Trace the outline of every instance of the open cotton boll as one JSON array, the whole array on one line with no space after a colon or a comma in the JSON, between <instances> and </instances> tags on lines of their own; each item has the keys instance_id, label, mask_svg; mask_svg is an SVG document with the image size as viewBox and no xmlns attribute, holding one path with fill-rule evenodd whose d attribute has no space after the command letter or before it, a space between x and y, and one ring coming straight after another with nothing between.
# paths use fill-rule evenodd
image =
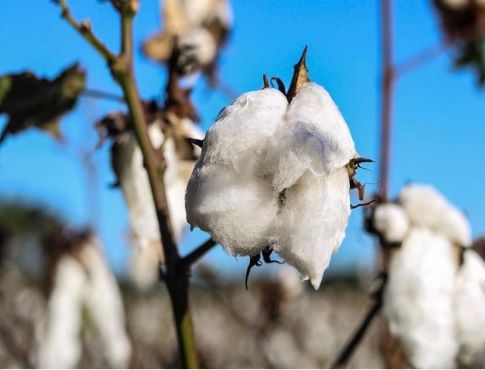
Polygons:
<instances>
[{"instance_id":1,"label":"open cotton boll","mask_svg":"<svg viewBox=\"0 0 485 370\"><path fill-rule=\"evenodd\" d=\"M199 68L209 65L214 61L217 51L217 45L211 33L204 28L200 27L192 29L180 36L177 40L177 48L179 51L179 56L177 62L178 68L186 74L190 73Z\"/></svg>"},{"instance_id":2,"label":"open cotton boll","mask_svg":"<svg viewBox=\"0 0 485 370\"><path fill-rule=\"evenodd\" d=\"M375 228L383 237L385 242L390 243L402 242L404 239L409 229L409 222L405 213L401 206L391 203L385 203L387 204L378 205L374 213L373 224Z\"/></svg>"},{"instance_id":3,"label":"open cotton boll","mask_svg":"<svg viewBox=\"0 0 485 370\"><path fill-rule=\"evenodd\" d=\"M456 331L460 349L458 356L460 362L468 366L483 366L485 363L476 363L477 357L485 355L485 264L481 256L472 250L466 250L464 254L464 259L463 263L459 268L456 278L456 284L454 294L454 305L456 316Z\"/></svg>"},{"instance_id":4,"label":"open cotton boll","mask_svg":"<svg viewBox=\"0 0 485 370\"><path fill-rule=\"evenodd\" d=\"M278 217L273 247L285 260L289 264L296 268L303 279L309 279L316 290L320 286L325 270L328 266L332 255L339 247L345 235L345 231L350 213L349 180L346 168L342 168L329 175L318 177L309 172L305 173L295 185L286 190L283 202L283 206Z\"/></svg>"},{"instance_id":5,"label":"open cotton boll","mask_svg":"<svg viewBox=\"0 0 485 370\"><path fill-rule=\"evenodd\" d=\"M204 165L204 152L196 166L187 187L186 202L187 222L193 227L197 226L202 230L210 232L213 239L222 245L227 252L233 255L255 255L268 245L267 230L271 225L278 210L276 197L269 181L254 178L251 174L240 174L228 165L212 164Z\"/></svg>"},{"instance_id":6,"label":"open cotton boll","mask_svg":"<svg viewBox=\"0 0 485 370\"><path fill-rule=\"evenodd\" d=\"M83 246L80 252L80 258L87 272L88 279L85 287L84 296L85 302L93 321L96 326L102 340L106 358L111 367L116 368L124 368L128 367L131 354L131 345L126 331L125 324L124 308L119 287L113 274L109 269L102 254L102 248L100 242L92 236Z\"/></svg>"},{"instance_id":7,"label":"open cotton boll","mask_svg":"<svg viewBox=\"0 0 485 370\"><path fill-rule=\"evenodd\" d=\"M452 242L432 231L424 228L414 227L410 232L400 248L393 252L389 267L389 277L384 294L384 311L389 321L391 332L402 342L407 359L414 368L451 368L455 366L455 360L458 350L458 344L455 338L455 331L454 312L452 298L456 268L456 262Z\"/></svg>"},{"instance_id":8,"label":"open cotton boll","mask_svg":"<svg viewBox=\"0 0 485 370\"><path fill-rule=\"evenodd\" d=\"M37 367L42 368L75 368L80 360L81 352L80 332L81 328L81 308L86 281L86 273L82 266L77 260L67 254L61 258L57 265L55 273L53 289L48 301L47 316L43 335L37 350Z\"/></svg>"},{"instance_id":9,"label":"open cotton boll","mask_svg":"<svg viewBox=\"0 0 485 370\"><path fill-rule=\"evenodd\" d=\"M284 119L288 105L286 97L278 90L270 88L266 88L261 90L249 92L242 95L220 113L215 123L209 130L204 141L203 152L203 158L204 162L227 164L237 171L250 170L251 165L253 165L266 155L267 149L277 129L284 124Z\"/></svg>"}]
</instances>

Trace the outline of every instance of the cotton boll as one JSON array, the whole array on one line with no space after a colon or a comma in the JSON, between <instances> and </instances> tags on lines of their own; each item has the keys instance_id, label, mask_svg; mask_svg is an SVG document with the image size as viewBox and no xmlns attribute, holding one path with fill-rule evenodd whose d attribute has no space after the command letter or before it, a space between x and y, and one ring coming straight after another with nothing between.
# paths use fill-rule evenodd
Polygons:
<instances>
[{"instance_id":1,"label":"cotton boll","mask_svg":"<svg viewBox=\"0 0 485 370\"><path fill-rule=\"evenodd\" d=\"M411 223L418 226L427 227L445 236L450 240L463 246L467 246L471 244L471 233L469 224L464 215L452 205L435 189L430 185L412 184L403 188L399 196L399 201L406 212Z\"/></svg>"},{"instance_id":2,"label":"cotton boll","mask_svg":"<svg viewBox=\"0 0 485 370\"><path fill-rule=\"evenodd\" d=\"M288 105L286 97L279 90L268 88L260 90L249 92L242 95L220 113L215 123L209 130L204 141L203 154L203 162L218 163L229 165L239 172L250 171L259 160L267 154L267 148L277 129L284 124L284 119Z\"/></svg>"},{"instance_id":3,"label":"cotton boll","mask_svg":"<svg viewBox=\"0 0 485 370\"><path fill-rule=\"evenodd\" d=\"M455 328L452 295L454 287L454 278L457 268L452 244L445 238L427 229L417 227L412 229L400 248L393 252L389 267L389 278L384 295L384 310L389 322L391 331L402 343L408 360L415 368L449 368L455 366L455 358L458 351L458 344L455 338Z\"/></svg>"},{"instance_id":4,"label":"cotton boll","mask_svg":"<svg viewBox=\"0 0 485 370\"><path fill-rule=\"evenodd\" d=\"M197 226L203 230L210 232L213 238L222 245L227 252L234 255L255 255L268 245L267 230L271 225L278 210L276 198L270 182L255 178L250 174L243 176L227 165L211 164L203 165L204 152L197 164L187 187L186 202L187 222L193 227Z\"/></svg>"},{"instance_id":5,"label":"cotton boll","mask_svg":"<svg viewBox=\"0 0 485 370\"><path fill-rule=\"evenodd\" d=\"M345 231L350 213L349 184L349 179L345 168L341 168L330 175L318 177L308 172L293 186L287 189L283 206L278 217L273 247L288 263L296 268L304 279L309 278L314 288L318 289L321 283L324 271L328 266L332 255L339 247L345 235Z\"/></svg>"},{"instance_id":6,"label":"cotton boll","mask_svg":"<svg viewBox=\"0 0 485 370\"><path fill-rule=\"evenodd\" d=\"M468 366L483 366L484 363L478 364L477 362L479 355L485 355L485 264L482 258L473 250L466 250L464 254L464 260L457 273L454 295L454 305L456 316L456 331L460 349L458 356L460 362Z\"/></svg>"},{"instance_id":7,"label":"cotton boll","mask_svg":"<svg viewBox=\"0 0 485 370\"><path fill-rule=\"evenodd\" d=\"M391 243L402 242L404 239L409 229L409 222L405 213L399 205L391 203L388 203L377 206L374 213L373 224L375 228L382 236L386 242Z\"/></svg>"},{"instance_id":8,"label":"cotton boll","mask_svg":"<svg viewBox=\"0 0 485 370\"><path fill-rule=\"evenodd\" d=\"M143 164L143 156L133 133L126 133L121 135L113 145L112 156L113 167L117 175L126 203L134 240L138 248L143 248L154 240L160 240L160 235L157 218L149 183L148 176ZM159 146L163 140L163 137L159 127L150 127L150 136L155 147Z\"/></svg>"},{"instance_id":9,"label":"cotton boll","mask_svg":"<svg viewBox=\"0 0 485 370\"><path fill-rule=\"evenodd\" d=\"M81 326L81 306L87 277L83 268L77 260L70 256L66 255L61 258L56 268L53 289L48 302L47 315L44 332L40 341L37 355L38 361L37 367L42 368L75 368L80 360L81 352L80 332Z\"/></svg>"},{"instance_id":10,"label":"cotton boll","mask_svg":"<svg viewBox=\"0 0 485 370\"><path fill-rule=\"evenodd\" d=\"M111 367L116 368L124 368L128 367L131 354L131 345L126 331L125 324L124 308L119 289L115 278L112 273L108 268L102 254L100 242L94 238L90 238L83 246L80 252L80 258L87 271L88 278L84 293L85 302L93 321L97 328L102 340L106 357Z\"/></svg>"},{"instance_id":11,"label":"cotton boll","mask_svg":"<svg viewBox=\"0 0 485 370\"><path fill-rule=\"evenodd\" d=\"M180 54L177 61L178 68L185 74L189 74L198 69L209 65L214 61L217 51L217 46L213 37L209 31L200 27L192 29L180 36L177 40L177 48Z\"/></svg>"}]
</instances>

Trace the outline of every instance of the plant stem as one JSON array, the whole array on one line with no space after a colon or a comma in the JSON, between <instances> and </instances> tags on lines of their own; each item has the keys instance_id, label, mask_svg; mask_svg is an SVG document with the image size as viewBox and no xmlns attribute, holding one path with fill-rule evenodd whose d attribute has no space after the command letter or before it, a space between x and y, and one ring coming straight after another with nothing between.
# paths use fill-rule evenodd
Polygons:
<instances>
[{"instance_id":1,"label":"plant stem","mask_svg":"<svg viewBox=\"0 0 485 370\"><path fill-rule=\"evenodd\" d=\"M189 267L179 255L173 235L165 190L163 183L163 171L149 137L142 105L139 95L133 69L133 21L139 6L139 0L125 0L121 2L117 0L110 1L119 12L121 19L121 51L119 55L115 55L105 47L103 43L92 33L90 24L86 22L79 23L72 17L66 0L56 0L61 8L63 18L92 45L107 62L113 77L118 83L122 89L124 99L127 103L129 116L133 124L134 133L142 153L156 210L165 260L165 266L164 277L171 300L179 347L182 366L186 368L198 368L198 363L188 297L189 285Z\"/></svg>"},{"instance_id":2,"label":"plant stem","mask_svg":"<svg viewBox=\"0 0 485 370\"><path fill-rule=\"evenodd\" d=\"M133 55L133 12L123 10L121 18L122 40L121 55L124 59L120 65L113 67L113 74L120 84L128 105L130 117L133 123L135 134L143 155L145 167L147 171L150 185L157 214L165 259L165 279L171 300L178 341L182 365L186 368L198 368L198 362L194 338L192 320L189 308L189 299L188 294L189 282L188 269L180 257L173 236L165 191L163 184L163 173L160 169L149 137L141 103L137 89L132 65Z\"/></svg>"}]
</instances>

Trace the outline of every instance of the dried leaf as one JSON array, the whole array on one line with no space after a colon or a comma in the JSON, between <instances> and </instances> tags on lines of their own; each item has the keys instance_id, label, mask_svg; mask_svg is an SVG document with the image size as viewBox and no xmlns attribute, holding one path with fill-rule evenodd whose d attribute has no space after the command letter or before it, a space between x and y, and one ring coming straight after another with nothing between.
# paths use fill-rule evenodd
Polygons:
<instances>
[{"instance_id":1,"label":"dried leaf","mask_svg":"<svg viewBox=\"0 0 485 370\"><path fill-rule=\"evenodd\" d=\"M306 58L308 47L305 47L299 61L294 66L294 71L292 79L290 86L288 90L287 97L288 101L291 101L293 97L297 94L301 87L306 83L310 81L308 74L308 69L306 65Z\"/></svg>"},{"instance_id":2,"label":"dried leaf","mask_svg":"<svg viewBox=\"0 0 485 370\"><path fill-rule=\"evenodd\" d=\"M9 120L0 137L1 143L7 135L21 132L31 127L36 127L45 131L58 140L61 136L58 124L61 116L71 110L75 105L80 94L85 88L85 72L76 64L66 69L54 79L39 78L29 71L16 74L5 75L0 77L0 114L4 113L9 116Z\"/></svg>"}]
</instances>

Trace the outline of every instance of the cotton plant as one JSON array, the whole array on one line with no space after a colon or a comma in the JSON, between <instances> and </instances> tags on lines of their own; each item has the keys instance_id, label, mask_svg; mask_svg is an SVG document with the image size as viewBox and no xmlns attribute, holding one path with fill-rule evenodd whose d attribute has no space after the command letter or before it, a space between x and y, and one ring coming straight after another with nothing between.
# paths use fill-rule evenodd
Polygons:
<instances>
[{"instance_id":1,"label":"cotton plant","mask_svg":"<svg viewBox=\"0 0 485 370\"><path fill-rule=\"evenodd\" d=\"M128 367L132 350L125 326L124 307L116 280L107 265L102 252L102 246L99 240L91 234L83 234L80 238L76 238L64 246L69 247L55 257L55 264L53 273L52 286L48 301L47 314L39 340L37 351L37 366L41 368L75 368L81 359L82 350L81 333L83 324L82 315L83 308L87 310L101 338L104 355L107 362L111 367L120 368Z\"/></svg>"},{"instance_id":2,"label":"cotton plant","mask_svg":"<svg viewBox=\"0 0 485 370\"><path fill-rule=\"evenodd\" d=\"M113 113L99 123L97 129L109 131L114 140L111 149L111 159L112 167L117 179L116 184L122 191L127 207L133 241L135 248L131 262L131 272L134 283L141 289L147 289L158 280L160 263L163 262L163 257L159 227L155 208L152 197L148 176L144 167L142 152L138 145L133 131L128 127L126 122L116 124L117 114ZM184 200L187 183L195 164L195 158L201 151L192 147L185 138L193 138L198 139L202 137L202 133L190 119L184 118L178 121L177 129L168 130L165 120L155 114L148 124L148 132L153 148L160 151L163 156L166 167L163 178L166 191L172 226L175 238L180 239L184 232L186 225L185 205Z\"/></svg>"},{"instance_id":3,"label":"cotton plant","mask_svg":"<svg viewBox=\"0 0 485 370\"><path fill-rule=\"evenodd\" d=\"M250 266L261 264L261 254L265 262L272 262L270 255L273 249L289 264L297 269L302 279L309 279L316 290L319 286L332 255L339 247L343 239L351 210L349 190L354 187L362 187L354 178L356 167L365 160L358 155L349 128L328 92L321 86L309 80L305 62L306 50L297 64L291 85L287 92L279 79L279 89L271 88L265 79L265 88L243 94L221 112L204 139L201 153L188 184L186 195L187 220L190 225L208 232L232 256L250 256Z\"/></svg>"},{"instance_id":4,"label":"cotton plant","mask_svg":"<svg viewBox=\"0 0 485 370\"><path fill-rule=\"evenodd\" d=\"M397 337L403 346L406 358L410 365L418 368L455 367L457 363L466 364L471 362L479 349L483 349L485 345L483 333L479 332L476 325L485 320L485 292L483 288L483 279L485 268L480 256L468 248L471 244L471 231L466 217L431 186L416 184L412 184L403 188L397 200L393 202L380 204L374 208L371 222L374 233L378 235L383 246L391 249L391 255L388 271L388 278L384 293L384 311L389 323L391 332Z\"/></svg>"},{"instance_id":5,"label":"cotton plant","mask_svg":"<svg viewBox=\"0 0 485 370\"><path fill-rule=\"evenodd\" d=\"M232 9L228 0L164 0L163 7L164 30L150 38L144 43L143 50L148 57L162 63L169 63L172 58L180 75L189 75L202 71L210 75L214 69L221 49L224 45L232 27L233 19Z\"/></svg>"}]
</instances>

